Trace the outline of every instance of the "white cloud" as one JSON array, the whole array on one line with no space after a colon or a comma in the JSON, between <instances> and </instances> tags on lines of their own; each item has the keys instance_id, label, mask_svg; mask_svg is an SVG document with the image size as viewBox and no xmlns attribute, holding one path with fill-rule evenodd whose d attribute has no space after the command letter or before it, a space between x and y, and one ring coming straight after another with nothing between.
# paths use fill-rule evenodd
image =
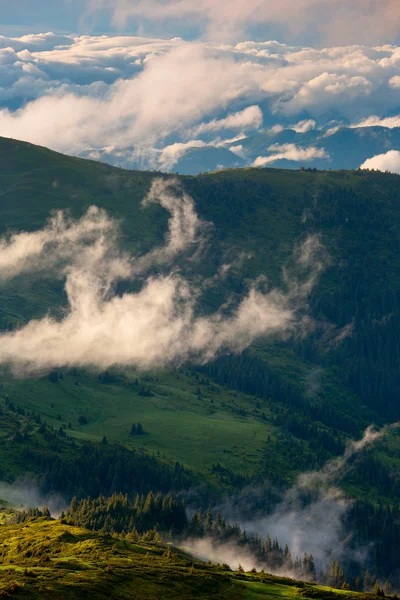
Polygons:
<instances>
[{"instance_id":1,"label":"white cloud","mask_svg":"<svg viewBox=\"0 0 400 600\"><path fill-rule=\"evenodd\" d=\"M219 131L225 129L234 129L244 131L250 129L257 129L261 127L263 120L263 115L259 106L250 106L239 112L233 113L222 119L214 119L207 123L203 123L194 128L193 133L196 135L200 135L204 133Z\"/></svg>"},{"instance_id":2,"label":"white cloud","mask_svg":"<svg viewBox=\"0 0 400 600\"><path fill-rule=\"evenodd\" d=\"M0 135L22 139L35 143L40 143L60 151L78 153L91 147L102 147L116 143L121 148L139 143L145 145L163 138L173 132L179 131L213 111L226 109L232 101L242 98L253 84L249 73L229 57L216 57L203 46L184 44L166 55L153 58L146 63L143 72L133 79L119 80L112 85L100 99L68 93L47 95L32 102L15 112L6 109L0 112ZM251 113L254 121L254 109Z\"/></svg>"},{"instance_id":3,"label":"white cloud","mask_svg":"<svg viewBox=\"0 0 400 600\"><path fill-rule=\"evenodd\" d=\"M384 154L377 155L371 158L366 160L360 167L362 169L373 169L381 171L391 171L389 172L400 174L400 152L395 150L391 150Z\"/></svg>"},{"instance_id":4,"label":"white cloud","mask_svg":"<svg viewBox=\"0 0 400 600\"><path fill-rule=\"evenodd\" d=\"M400 115L396 115L391 117L381 118L377 116L371 116L364 120L356 124L349 126L353 128L366 127L374 127L376 126L390 128L390 129L400 127Z\"/></svg>"},{"instance_id":5,"label":"white cloud","mask_svg":"<svg viewBox=\"0 0 400 600\"><path fill-rule=\"evenodd\" d=\"M308 120L301 120L296 124L289 127L298 133L305 133L312 130L316 128L317 125L315 120L311 119L306 119Z\"/></svg>"},{"instance_id":6,"label":"white cloud","mask_svg":"<svg viewBox=\"0 0 400 600\"><path fill-rule=\"evenodd\" d=\"M282 144L284 145L274 144L269 147L268 151L272 153L268 156L260 156L254 161L253 166L258 167L262 167L266 165L277 161L283 159L301 162L308 162L316 158L323 159L328 159L329 157L328 153L323 148L319 148L312 146L301 148L298 147L294 144Z\"/></svg>"},{"instance_id":7,"label":"white cloud","mask_svg":"<svg viewBox=\"0 0 400 600\"><path fill-rule=\"evenodd\" d=\"M0 36L0 48L9 46L13 48L17 51L45 51L52 50L58 46L66 46L74 44L74 38L67 35L58 35L51 32L47 33L33 34L28 34L18 38L8 38L4 36Z\"/></svg>"},{"instance_id":8,"label":"white cloud","mask_svg":"<svg viewBox=\"0 0 400 600\"><path fill-rule=\"evenodd\" d=\"M161 152L158 158L158 162L161 169L165 171L170 171L172 168L185 153L189 150L193 148L200 148L207 147L208 144L200 140L193 140L183 143L181 142L172 144L164 148Z\"/></svg>"},{"instance_id":9,"label":"white cloud","mask_svg":"<svg viewBox=\"0 0 400 600\"><path fill-rule=\"evenodd\" d=\"M246 151L242 144L238 144L233 146L232 146L228 149L232 152L238 156L245 159L246 157Z\"/></svg>"},{"instance_id":10,"label":"white cloud","mask_svg":"<svg viewBox=\"0 0 400 600\"><path fill-rule=\"evenodd\" d=\"M0 135L22 139L70 154L93 157L129 167L173 168L172 155L183 149L182 144L230 144L222 138L253 130L260 131L265 117L267 129L272 135L291 127L300 134L313 129L316 119L321 127L333 119L350 122L378 119L389 126L396 121L384 119L398 107L397 83L400 49L395 46L375 48L356 46L315 49L290 46L276 42L244 42L234 45L215 43L188 43L179 38L165 40L126 36L69 36L43 34L16 38L0 37ZM211 140L214 134L219 136L219 140Z\"/></svg>"},{"instance_id":11,"label":"white cloud","mask_svg":"<svg viewBox=\"0 0 400 600\"><path fill-rule=\"evenodd\" d=\"M396 89L400 88L400 76L396 75L397 76L393 76L389 81L389 85L394 89Z\"/></svg>"},{"instance_id":12,"label":"white cloud","mask_svg":"<svg viewBox=\"0 0 400 600\"><path fill-rule=\"evenodd\" d=\"M286 115L297 114L300 110L312 107L317 114L325 112L326 108L326 103L330 104L334 103L336 98L340 98L341 103L348 102L370 94L373 89L373 84L366 77L358 75L356 76L324 72L311 79L302 85L299 90L289 101L282 104L281 109Z\"/></svg>"},{"instance_id":13,"label":"white cloud","mask_svg":"<svg viewBox=\"0 0 400 600\"><path fill-rule=\"evenodd\" d=\"M9 365L15 371L38 372L60 366L93 366L104 368L114 365L129 365L145 369L179 363L188 360L206 362L222 351L241 351L261 336L291 332L296 325L299 301L308 291L321 267L316 258L320 248L316 240L306 242L306 250L299 254L299 267L311 270L304 283L292 285L293 291L286 294L276 289L261 292L255 284L228 316L219 312L206 316L197 316L196 311L200 291L172 269L169 274L148 277L139 291L116 295L112 289L119 280L134 281L139 275L143 277L150 266L161 261L173 265L173 258L184 251L193 253L208 226L197 217L192 199L170 181L157 180L144 204L157 201L171 213L165 246L141 257L132 257L120 251L118 241L118 226L103 210L92 208L78 221L72 221L60 213L42 230L31 233L20 233L0 242L0 279L28 272L39 277L42 271L64 278L69 308L64 317L58 320L49 316L30 322L19 330L0 334L0 363Z\"/></svg>"}]
</instances>

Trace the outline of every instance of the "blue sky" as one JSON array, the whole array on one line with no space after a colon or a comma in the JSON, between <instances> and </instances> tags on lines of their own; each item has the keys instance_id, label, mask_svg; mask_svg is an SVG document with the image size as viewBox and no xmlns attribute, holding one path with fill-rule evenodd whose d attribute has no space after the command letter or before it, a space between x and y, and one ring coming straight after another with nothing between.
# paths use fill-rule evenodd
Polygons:
<instances>
[{"instance_id":1,"label":"blue sky","mask_svg":"<svg viewBox=\"0 0 400 600\"><path fill-rule=\"evenodd\" d=\"M9 0L0 0L0 27L3 33L19 35L28 32L40 32L52 30L79 31L80 27L79 22L82 10L82 4L73 0L71 2L44 0L18 0L18 2L13 2Z\"/></svg>"},{"instance_id":2,"label":"blue sky","mask_svg":"<svg viewBox=\"0 0 400 600\"><path fill-rule=\"evenodd\" d=\"M94 34L105 33L123 33L162 37L181 36L186 40L206 37L261 40L274 38L283 42L316 45L339 43L394 43L399 39L400 11L398 0L287 0L246 0L174 0L34 0L0 0L0 30L9 35L19 35L25 32L40 32L49 31Z\"/></svg>"},{"instance_id":3,"label":"blue sky","mask_svg":"<svg viewBox=\"0 0 400 600\"><path fill-rule=\"evenodd\" d=\"M14 36L19 36L28 33L40 33L50 31L58 33L75 33L92 35L107 34L122 34L152 36L164 38L179 36L187 40L193 40L203 37L205 32L204 21L186 17L182 19L153 19L148 16L129 18L122 22L115 23L113 19L113 11L108 8L100 7L91 9L89 4L82 0L35 0L20 0L16 3L9 0L0 0L0 34ZM248 29L250 38L258 39L283 38L288 34L281 25L264 23L258 27L254 24ZM319 35L307 30L301 34L299 38L308 38L309 42L319 41Z\"/></svg>"}]
</instances>

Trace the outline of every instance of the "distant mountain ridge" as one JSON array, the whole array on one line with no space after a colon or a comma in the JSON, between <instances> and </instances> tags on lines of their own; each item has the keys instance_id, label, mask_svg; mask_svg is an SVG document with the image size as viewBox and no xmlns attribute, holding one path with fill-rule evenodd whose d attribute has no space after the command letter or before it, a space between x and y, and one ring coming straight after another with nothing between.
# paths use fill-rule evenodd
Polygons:
<instances>
[{"instance_id":1,"label":"distant mountain ridge","mask_svg":"<svg viewBox=\"0 0 400 600\"><path fill-rule=\"evenodd\" d=\"M213 171L223 168L250 166L260 157L267 157L271 158L285 151L284 145L293 145L298 149L314 148L325 151L326 155L323 159L317 156L310 159L299 158L295 161L288 158L283 158L272 161L268 166L276 168L298 169L302 166L311 168L336 170L343 169L357 169L368 159L391 150L400 150L400 128L390 128L378 126L371 127L356 127L352 128L344 127L320 130L312 129L303 133L290 129L284 129L275 134L273 130L262 133L255 133L233 143L222 150L211 145L201 148L189 148L181 158L180 157L171 170L183 174L197 174L202 172ZM232 146L241 147L240 153L231 150Z\"/></svg>"}]
</instances>

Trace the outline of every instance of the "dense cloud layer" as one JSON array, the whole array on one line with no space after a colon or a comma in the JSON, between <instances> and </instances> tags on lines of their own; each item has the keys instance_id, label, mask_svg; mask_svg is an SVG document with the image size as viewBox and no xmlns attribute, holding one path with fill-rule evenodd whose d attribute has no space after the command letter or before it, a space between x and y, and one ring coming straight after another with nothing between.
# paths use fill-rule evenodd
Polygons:
<instances>
[{"instance_id":1,"label":"dense cloud layer","mask_svg":"<svg viewBox=\"0 0 400 600\"><path fill-rule=\"evenodd\" d=\"M164 245L141 257L130 256L120 250L118 225L104 211L92 206L79 221L73 221L60 212L41 230L30 233L19 233L0 241L0 281L28 273L38 278L44 273L64 280L68 306L64 316L58 320L49 316L30 322L20 330L0 334L0 364L9 365L16 372L40 372L63 366L95 366L103 369L115 365L127 365L148 369L190 361L207 362L223 351L241 351L259 337L280 334L291 334L302 323L299 312L321 268L321 247L316 237L306 239L296 254L297 265L304 276L302 280L286 277L285 292L277 289L266 290L255 282L240 302L233 306L228 314L222 308L214 314L203 316L198 315L198 304L202 289L202 282L191 283L173 270L175 258L179 255L194 257L198 248L207 238L210 226L197 217L192 199L172 181L155 180L143 208L150 202L159 202L171 215ZM139 291L116 294L114 285L121 281L139 283ZM168 269L165 274L148 276L149 268L162 264Z\"/></svg>"},{"instance_id":2,"label":"dense cloud layer","mask_svg":"<svg viewBox=\"0 0 400 600\"><path fill-rule=\"evenodd\" d=\"M15 38L0 37L0 135L26 140L67 153L101 159L125 166L173 170L177 161L191 148L224 149L229 152L234 165L235 155L250 164L255 160L247 158L240 141L251 134L289 129L304 133L322 128L321 135L328 129L343 124L386 124L393 127L398 123L400 50L395 46L370 47L356 46L317 49L289 46L272 41L231 44L185 42L179 38L162 40L133 37L74 37L49 33ZM277 159L273 154L299 162L307 161L314 151L311 143L309 148L299 150L288 146L279 153L266 147L257 164L267 164Z\"/></svg>"}]
</instances>

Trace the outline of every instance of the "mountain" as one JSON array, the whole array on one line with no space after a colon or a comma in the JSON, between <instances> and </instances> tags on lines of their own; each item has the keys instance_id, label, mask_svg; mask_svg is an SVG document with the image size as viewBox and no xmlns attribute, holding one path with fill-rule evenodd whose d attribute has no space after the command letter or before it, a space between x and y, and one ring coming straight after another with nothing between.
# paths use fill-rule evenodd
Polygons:
<instances>
[{"instance_id":1,"label":"mountain","mask_svg":"<svg viewBox=\"0 0 400 600\"><path fill-rule=\"evenodd\" d=\"M400 150L400 128L389 128L378 126L369 127L334 127L322 130L314 129L304 132L287 129L278 132L270 131L250 135L236 142L232 143L231 147L240 146L240 157L227 146L222 153L217 155L217 148L210 146L202 148L191 148L172 166L172 171L184 174L193 174L238 166L252 165L257 158L262 157L269 159L271 167L297 169L301 166L312 168L337 170L344 169L357 169L368 159L392 150ZM293 154L288 151L288 144L297 150L297 155L293 160ZM314 150L310 153L305 152L310 148ZM305 151L303 156L299 150ZM288 157L282 157L286 153Z\"/></svg>"},{"instance_id":2,"label":"mountain","mask_svg":"<svg viewBox=\"0 0 400 600\"><path fill-rule=\"evenodd\" d=\"M2 369L0 384L0 450L2 479L17 486L27 472L34 476L42 494L62 493L67 500L122 492L130 495L157 492L183 494L190 507L218 506L226 494L238 500L228 509L243 521L269 513L302 472L321 469L343 453L350 440L359 439L370 424L382 427L399 419L399 255L400 199L399 176L367 171L299 171L279 169L235 169L179 178L178 188L191 197L206 232L196 253L178 255L172 271L196 288L198 318L217 314L220 320L238 308L252 286L278 290L278 298L287 298L300 314L297 329L290 335L256 336L256 341L242 352L223 351L206 360L181 362L161 368L56 366L34 375ZM9 241L11 233L36 231L44 226L53 210L68 210L72 219L80 218L93 203L120 222L122 251L141 256L163 246L168 228L168 212L158 204L141 205L156 178L175 186L173 177L151 172L127 171L99 163L69 157L9 139L0 139L0 231ZM374 445L364 446L334 481L357 502L350 518L357 542L379 548L368 563L382 579L397 571L398 530L396 500L400 491L399 467L400 441L397 429L388 429ZM38 276L35 269L2 281L0 289L0 325L2 332L15 332L32 319L54 318L62 321L67 311L64 275L55 277L50 267ZM117 284L113 293L120 298L128 291L135 293L151 277L172 273L162 261L134 284ZM311 272L304 268L309 240L315 243ZM359 572L349 558L346 563L354 582Z\"/></svg>"},{"instance_id":3,"label":"mountain","mask_svg":"<svg viewBox=\"0 0 400 600\"><path fill-rule=\"evenodd\" d=\"M243 167L246 165L246 160L225 148L216 148L208 146L203 148L194 148L187 150L174 166L171 170L182 175L198 174L204 172L214 171L220 169L221 167L225 169Z\"/></svg>"}]
</instances>

